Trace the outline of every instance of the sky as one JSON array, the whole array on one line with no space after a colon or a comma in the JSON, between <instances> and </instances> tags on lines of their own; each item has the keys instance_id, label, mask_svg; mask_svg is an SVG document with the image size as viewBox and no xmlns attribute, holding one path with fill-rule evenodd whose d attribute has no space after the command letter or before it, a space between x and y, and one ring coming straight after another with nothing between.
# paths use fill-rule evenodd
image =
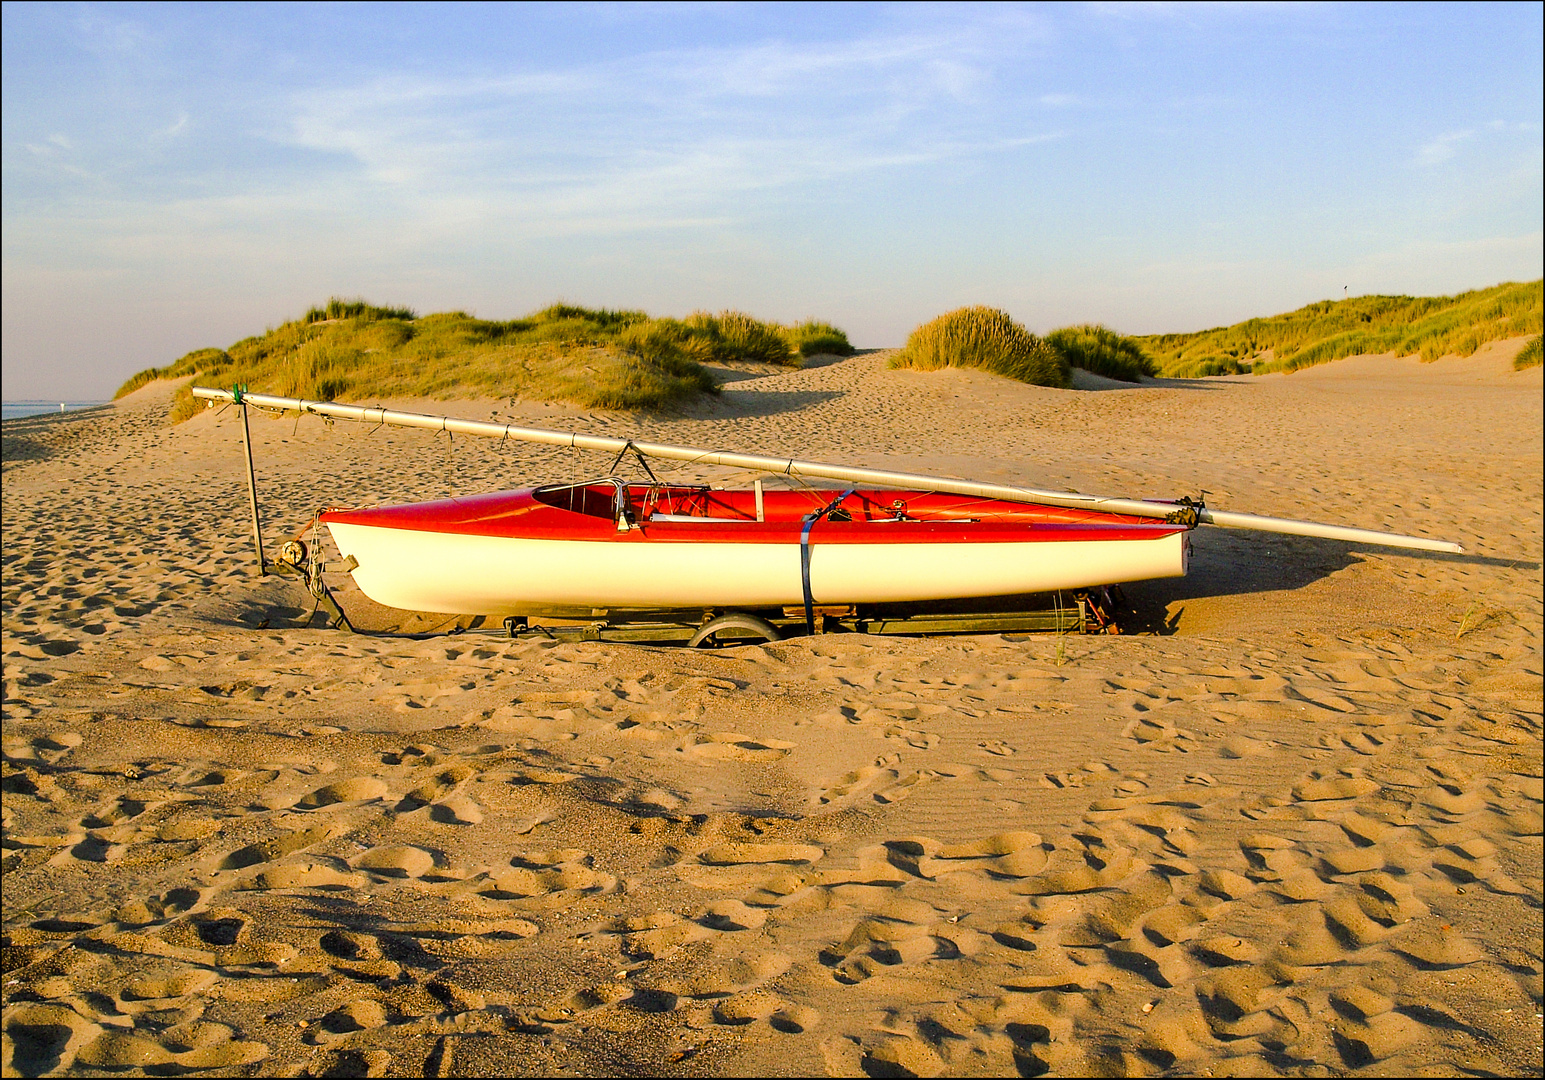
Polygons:
<instances>
[{"instance_id":1,"label":"sky","mask_svg":"<svg viewBox=\"0 0 1545 1080\"><path fill-rule=\"evenodd\" d=\"M1542 276L1542 5L1528 4L651 5L121 5L5 3L0 9L0 311L4 398L102 399L136 371L264 331L333 296L510 319L557 300L674 315L731 308L782 321L819 317L844 328L857 347L899 346L913 327L962 304L1000 306L1035 332L1093 320L1127 333L1195 330L1361 293L1444 294Z\"/></svg>"}]
</instances>

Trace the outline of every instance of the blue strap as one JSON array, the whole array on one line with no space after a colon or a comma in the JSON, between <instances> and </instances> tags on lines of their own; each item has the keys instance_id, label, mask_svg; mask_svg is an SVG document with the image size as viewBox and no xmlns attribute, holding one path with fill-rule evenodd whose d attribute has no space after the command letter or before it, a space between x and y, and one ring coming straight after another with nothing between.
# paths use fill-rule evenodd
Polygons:
<instances>
[{"instance_id":1,"label":"blue strap","mask_svg":"<svg viewBox=\"0 0 1545 1080\"><path fill-rule=\"evenodd\" d=\"M805 517L800 539L800 550L803 596L807 629L807 634L814 635L813 599L810 581L810 553L809 538L814 524L837 508L847 496L852 494L857 488L850 488L818 511Z\"/></svg>"},{"instance_id":2,"label":"blue strap","mask_svg":"<svg viewBox=\"0 0 1545 1080\"><path fill-rule=\"evenodd\" d=\"M803 595L807 633L813 636L814 632L813 607L813 599L810 580L810 556L809 537L814 524L822 514L817 513L806 517L800 537L800 551Z\"/></svg>"}]
</instances>

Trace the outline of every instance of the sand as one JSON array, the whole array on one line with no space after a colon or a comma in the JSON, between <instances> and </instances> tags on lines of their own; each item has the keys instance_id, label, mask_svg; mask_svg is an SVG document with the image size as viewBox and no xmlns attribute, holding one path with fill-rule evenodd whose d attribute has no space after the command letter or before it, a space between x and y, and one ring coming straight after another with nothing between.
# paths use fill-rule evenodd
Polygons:
<instances>
[{"instance_id":1,"label":"sand","mask_svg":"<svg viewBox=\"0 0 1545 1080\"><path fill-rule=\"evenodd\" d=\"M325 628L294 581L254 577L235 413L165 425L169 387L155 385L100 411L4 423L4 1073L215 1075L770 1074L1538 1074L1541 1069L1541 376L1511 371L1512 341L1463 360L1362 357L1292 374L1057 392L970 372L891 372L877 353L786 372L733 371L722 399L677 417L611 417L509 402L423 403L435 411L1122 495L1206 494L1217 507L1458 539L1469 555L1427 555L1315 540L1200 530L1190 577L1131 587L1137 633L1119 636L822 637L712 651L500 638L496 633L350 635ZM600 456L266 417L253 424L269 544L305 528L317 507L470 493L605 472ZM346 586L339 596L362 625L388 632L468 623L380 609Z\"/></svg>"}]
</instances>

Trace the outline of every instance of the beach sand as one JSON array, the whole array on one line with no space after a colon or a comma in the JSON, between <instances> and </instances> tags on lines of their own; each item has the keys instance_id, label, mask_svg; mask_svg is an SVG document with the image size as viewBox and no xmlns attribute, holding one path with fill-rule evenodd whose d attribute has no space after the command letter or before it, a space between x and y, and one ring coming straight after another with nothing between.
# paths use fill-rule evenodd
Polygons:
<instances>
[{"instance_id":1,"label":"beach sand","mask_svg":"<svg viewBox=\"0 0 1545 1080\"><path fill-rule=\"evenodd\" d=\"M731 370L723 397L677 417L616 417L501 401L396 403L428 411L1117 495L1171 497L1204 491L1214 507L1436 536L1465 544L1463 557L1204 528L1187 578L1128 587L1141 632L1122 636L821 637L713 651L511 639L477 631L420 638L328 630L293 579L254 576L238 418L232 409L168 427L164 384L95 411L4 424L4 1074L206 1072L211 1075L769 1074L1538 1074L1541 1069L1542 371L1512 372L1516 340L1459 361L1365 356L1286 375L1163 382L1085 392L1027 387L973 371L888 371L883 352L776 373ZM252 422L270 553L323 506L444 497L605 473L604 456L290 417ZM383 631L448 629L462 621L379 609L340 579L340 599L363 626Z\"/></svg>"}]
</instances>

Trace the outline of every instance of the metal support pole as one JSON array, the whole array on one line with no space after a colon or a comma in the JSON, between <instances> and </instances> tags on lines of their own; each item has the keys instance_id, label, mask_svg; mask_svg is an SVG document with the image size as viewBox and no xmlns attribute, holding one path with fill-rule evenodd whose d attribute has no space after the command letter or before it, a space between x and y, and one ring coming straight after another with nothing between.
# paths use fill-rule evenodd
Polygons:
<instances>
[{"instance_id":1,"label":"metal support pole","mask_svg":"<svg viewBox=\"0 0 1545 1080\"><path fill-rule=\"evenodd\" d=\"M240 402L243 441L246 459L249 499L252 518L253 537L258 563L260 576L266 575L266 561L263 546L260 517L255 484L255 476L248 419L248 407L245 401Z\"/></svg>"}]
</instances>

